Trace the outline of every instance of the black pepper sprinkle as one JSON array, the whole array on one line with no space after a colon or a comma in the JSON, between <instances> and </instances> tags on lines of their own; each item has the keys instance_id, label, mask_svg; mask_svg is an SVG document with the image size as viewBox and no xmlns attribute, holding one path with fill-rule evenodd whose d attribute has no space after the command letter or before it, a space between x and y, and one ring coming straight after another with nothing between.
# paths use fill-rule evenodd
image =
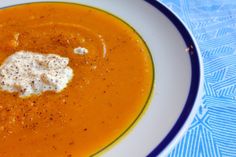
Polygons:
<instances>
[{"instance_id":1,"label":"black pepper sprinkle","mask_svg":"<svg viewBox=\"0 0 236 157\"><path fill-rule=\"evenodd\" d=\"M72 142L69 142L69 145L74 145L74 141L70 141Z\"/></svg>"},{"instance_id":2,"label":"black pepper sprinkle","mask_svg":"<svg viewBox=\"0 0 236 157\"><path fill-rule=\"evenodd\" d=\"M58 149L54 146L51 147L55 150L56 150Z\"/></svg>"}]
</instances>

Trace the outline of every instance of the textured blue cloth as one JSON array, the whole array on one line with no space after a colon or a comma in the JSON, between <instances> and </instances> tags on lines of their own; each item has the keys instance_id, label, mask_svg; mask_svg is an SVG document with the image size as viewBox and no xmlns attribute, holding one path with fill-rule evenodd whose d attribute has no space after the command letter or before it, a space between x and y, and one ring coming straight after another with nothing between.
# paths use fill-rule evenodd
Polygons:
<instances>
[{"instance_id":1,"label":"textured blue cloth","mask_svg":"<svg viewBox=\"0 0 236 157\"><path fill-rule=\"evenodd\" d=\"M232 157L236 157L236 0L161 0L165 4L185 22L194 35L200 48L203 59L205 76L203 101L196 116L191 126L186 134L180 142L169 155L171 157L219 157L223 156Z\"/></svg>"}]
</instances>

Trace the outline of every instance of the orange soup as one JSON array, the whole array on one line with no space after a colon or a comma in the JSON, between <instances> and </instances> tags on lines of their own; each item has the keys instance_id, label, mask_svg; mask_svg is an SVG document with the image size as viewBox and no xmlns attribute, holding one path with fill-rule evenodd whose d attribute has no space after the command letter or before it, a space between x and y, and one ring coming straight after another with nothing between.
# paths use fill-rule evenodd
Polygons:
<instances>
[{"instance_id":1,"label":"orange soup","mask_svg":"<svg viewBox=\"0 0 236 157\"><path fill-rule=\"evenodd\" d=\"M0 63L2 64L7 57L16 52L22 50L46 54L53 53L70 59L69 65L73 70L74 75L72 79L64 90L58 93L52 92L45 92L39 95L34 95L26 98L22 98L16 93L7 92L0 90L0 157L69 157L90 156L96 153L110 144L126 131L134 122L143 110L151 91L153 80L153 70L151 57L145 44L133 29L119 19L107 13L97 9L86 6L62 3L37 3L11 7L0 10ZM73 49L79 47L87 48L88 53L82 55L73 53Z\"/></svg>"}]
</instances>

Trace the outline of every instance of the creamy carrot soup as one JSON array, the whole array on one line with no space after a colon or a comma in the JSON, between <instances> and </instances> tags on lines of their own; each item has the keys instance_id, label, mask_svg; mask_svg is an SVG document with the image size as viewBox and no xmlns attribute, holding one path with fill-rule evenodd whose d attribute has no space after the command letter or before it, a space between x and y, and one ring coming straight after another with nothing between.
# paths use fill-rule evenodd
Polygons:
<instances>
[{"instance_id":1,"label":"creamy carrot soup","mask_svg":"<svg viewBox=\"0 0 236 157\"><path fill-rule=\"evenodd\" d=\"M135 31L122 21L111 15L100 10L81 5L58 3L37 3L11 7L0 10L0 64L9 63L9 57L18 56L18 68L24 63L24 67L36 63L39 57L49 59L51 54L65 60L63 63L69 63L64 67L70 69L70 77L60 86L62 90L39 90L44 82L47 89L52 89L44 78L52 73L49 69L46 74L42 72L42 67L35 66L32 71L32 66L27 67L32 73L40 69L41 71L29 78L29 74L25 68L20 79L15 77L11 83L11 87L5 86L4 81L0 82L2 86L0 92L0 157L68 157L91 156L111 143L125 131L136 119L140 114L143 109L151 91L153 79L153 71L151 58L145 44ZM19 87L15 81L25 81L27 79L32 81L27 95L26 88L22 89L23 85ZM39 87L31 85L35 83L36 76L43 76ZM60 82L63 78L57 79L55 74L55 80ZM20 70L13 70L17 75ZM27 57L35 59L29 61ZM2 73L0 80L5 76ZM11 90L13 85L15 90ZM4 86L8 89L4 91ZM21 88L18 93L17 88Z\"/></svg>"}]
</instances>

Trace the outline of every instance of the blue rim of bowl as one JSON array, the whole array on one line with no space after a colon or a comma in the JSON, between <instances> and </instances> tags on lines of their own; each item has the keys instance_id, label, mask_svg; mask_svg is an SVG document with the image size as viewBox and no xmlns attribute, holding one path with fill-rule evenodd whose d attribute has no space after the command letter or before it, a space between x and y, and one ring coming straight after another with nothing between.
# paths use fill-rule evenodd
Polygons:
<instances>
[{"instance_id":1,"label":"blue rim of bowl","mask_svg":"<svg viewBox=\"0 0 236 157\"><path fill-rule=\"evenodd\" d=\"M191 72L192 70L191 83L189 93L186 102L182 111L178 119L172 128L163 140L146 156L148 157L152 157L160 155L166 147L170 144L180 131L189 117L192 110L193 109L196 98L199 91L200 79L201 74L200 73L200 66L199 57L197 52L197 48L195 44L193 39L188 30L177 16L173 13L166 7L162 4L156 0L143 0L148 3L154 7L167 17L174 25L177 29L185 42L187 48L189 48L189 55L191 63ZM51 2L49 1L44 1L47 2Z\"/></svg>"},{"instance_id":2,"label":"blue rim of bowl","mask_svg":"<svg viewBox=\"0 0 236 157\"><path fill-rule=\"evenodd\" d=\"M174 139L180 131L189 117L192 110L194 106L194 104L196 100L199 89L200 81L200 66L199 57L197 52L197 48L191 35L188 30L177 16L169 10L169 9L159 2L155 0L144 0L148 3L154 7L167 17L174 25L177 29L181 35L186 45L188 49L189 47L189 55L191 63L191 72L192 70L191 83L189 93L186 102L182 111L179 117L174 125L170 131L162 141L146 156L150 157L156 156L160 155L163 151Z\"/></svg>"}]
</instances>

